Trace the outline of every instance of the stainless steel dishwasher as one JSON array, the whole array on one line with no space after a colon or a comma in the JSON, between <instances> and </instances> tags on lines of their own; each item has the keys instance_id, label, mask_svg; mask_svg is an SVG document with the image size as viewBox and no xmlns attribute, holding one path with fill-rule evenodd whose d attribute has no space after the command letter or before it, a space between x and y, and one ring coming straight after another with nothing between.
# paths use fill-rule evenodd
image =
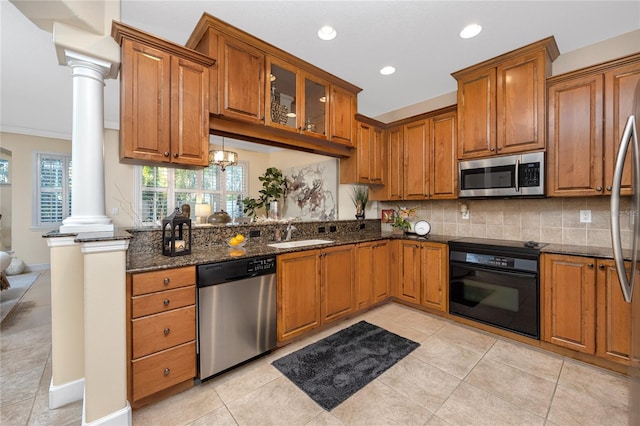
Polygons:
<instances>
[{"instance_id":1,"label":"stainless steel dishwasher","mask_svg":"<svg viewBox=\"0 0 640 426\"><path fill-rule=\"evenodd\" d=\"M276 347L276 256L262 256L197 266L198 308L198 332L199 380L203 381L219 373L270 350Z\"/></svg>"}]
</instances>

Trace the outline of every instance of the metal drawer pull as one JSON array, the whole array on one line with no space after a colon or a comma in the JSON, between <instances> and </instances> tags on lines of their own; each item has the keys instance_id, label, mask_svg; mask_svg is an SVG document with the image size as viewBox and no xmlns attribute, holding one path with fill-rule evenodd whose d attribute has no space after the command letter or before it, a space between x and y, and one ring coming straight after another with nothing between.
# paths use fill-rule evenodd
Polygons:
<instances>
[{"instance_id":1,"label":"metal drawer pull","mask_svg":"<svg viewBox=\"0 0 640 426\"><path fill-rule=\"evenodd\" d=\"M164 306L168 306L170 304L170 300L169 299L165 299L163 302Z\"/></svg>"},{"instance_id":2,"label":"metal drawer pull","mask_svg":"<svg viewBox=\"0 0 640 426\"><path fill-rule=\"evenodd\" d=\"M168 376L170 374L170 370L169 368L165 368L164 371L164 376Z\"/></svg>"},{"instance_id":3,"label":"metal drawer pull","mask_svg":"<svg viewBox=\"0 0 640 426\"><path fill-rule=\"evenodd\" d=\"M170 328L165 328L164 331L164 335L168 335L170 332Z\"/></svg>"},{"instance_id":4,"label":"metal drawer pull","mask_svg":"<svg viewBox=\"0 0 640 426\"><path fill-rule=\"evenodd\" d=\"M168 278L164 278L163 282L166 286L167 285L170 283L170 279L167 277Z\"/></svg>"}]
</instances>

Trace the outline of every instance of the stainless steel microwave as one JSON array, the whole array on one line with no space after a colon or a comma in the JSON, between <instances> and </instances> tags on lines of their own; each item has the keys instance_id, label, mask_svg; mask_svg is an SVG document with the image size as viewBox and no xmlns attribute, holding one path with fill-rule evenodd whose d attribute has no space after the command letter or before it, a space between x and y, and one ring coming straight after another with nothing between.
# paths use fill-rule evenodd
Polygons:
<instances>
[{"instance_id":1,"label":"stainless steel microwave","mask_svg":"<svg viewBox=\"0 0 640 426\"><path fill-rule=\"evenodd\" d=\"M459 161L459 198L485 197L537 197L545 195L544 186L544 151L524 154L504 156L473 160Z\"/></svg>"}]
</instances>

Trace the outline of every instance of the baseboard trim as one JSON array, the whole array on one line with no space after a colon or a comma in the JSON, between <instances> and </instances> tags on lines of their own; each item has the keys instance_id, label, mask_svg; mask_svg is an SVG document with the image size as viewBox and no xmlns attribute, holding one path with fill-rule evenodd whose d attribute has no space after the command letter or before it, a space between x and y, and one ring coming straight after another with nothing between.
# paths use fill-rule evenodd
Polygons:
<instances>
[{"instance_id":1,"label":"baseboard trim","mask_svg":"<svg viewBox=\"0 0 640 426\"><path fill-rule=\"evenodd\" d=\"M83 405L82 422L83 426L87 425L94 426L128 426L132 425L132 414L131 407L128 402L125 407L119 410L101 418L89 423L86 422L85 413L85 408Z\"/></svg>"},{"instance_id":2,"label":"baseboard trim","mask_svg":"<svg viewBox=\"0 0 640 426\"><path fill-rule=\"evenodd\" d=\"M83 400L84 396L84 378L71 382L56 386L53 385L53 378L52 376L49 392L49 409L56 409L73 402Z\"/></svg>"}]
</instances>

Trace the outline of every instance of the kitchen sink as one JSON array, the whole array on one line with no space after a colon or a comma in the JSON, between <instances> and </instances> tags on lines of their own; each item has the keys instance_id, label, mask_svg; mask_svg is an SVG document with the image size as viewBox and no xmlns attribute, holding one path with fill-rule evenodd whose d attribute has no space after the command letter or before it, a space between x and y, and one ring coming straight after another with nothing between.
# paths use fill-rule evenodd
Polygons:
<instances>
[{"instance_id":1,"label":"kitchen sink","mask_svg":"<svg viewBox=\"0 0 640 426\"><path fill-rule=\"evenodd\" d=\"M309 240L288 241L277 243L267 244L268 246L281 249L294 248L316 245L327 244L335 242L331 240L313 239Z\"/></svg>"}]
</instances>

